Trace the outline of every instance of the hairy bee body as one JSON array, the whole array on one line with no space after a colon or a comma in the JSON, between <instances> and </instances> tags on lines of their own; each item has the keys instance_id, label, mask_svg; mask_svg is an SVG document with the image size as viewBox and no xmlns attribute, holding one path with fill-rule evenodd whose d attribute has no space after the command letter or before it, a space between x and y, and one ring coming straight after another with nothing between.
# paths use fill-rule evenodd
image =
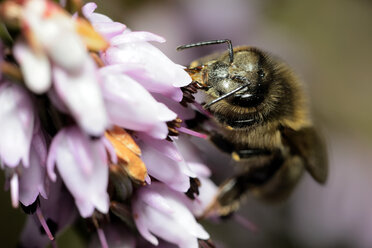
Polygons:
<instances>
[{"instance_id":1,"label":"hairy bee body","mask_svg":"<svg viewBox=\"0 0 372 248\"><path fill-rule=\"evenodd\" d=\"M218 128L207 130L213 143L223 151L231 154L233 159L240 168L240 172L234 177L229 179L220 186L220 191L213 207L218 209L220 215L226 215L237 209L242 198L247 191L266 201L272 202L284 199L289 195L305 170L307 170L317 182L322 183L326 181L328 171L326 155L323 143L314 128L309 115L308 107L302 85L288 65L271 55L256 48L245 46L232 49L230 40L221 40L230 44L231 50L202 58L191 63L188 70L195 83L206 92L206 108L213 116L212 120Z\"/></svg>"}]
</instances>

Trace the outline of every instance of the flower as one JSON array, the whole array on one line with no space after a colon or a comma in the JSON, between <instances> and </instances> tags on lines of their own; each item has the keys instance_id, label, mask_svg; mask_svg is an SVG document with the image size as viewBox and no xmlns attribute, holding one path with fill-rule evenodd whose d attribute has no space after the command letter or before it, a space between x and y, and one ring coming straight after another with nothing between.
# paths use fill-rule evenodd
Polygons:
<instances>
[{"instance_id":1,"label":"flower","mask_svg":"<svg viewBox=\"0 0 372 248\"><path fill-rule=\"evenodd\" d=\"M104 82L102 87L105 101L107 107L110 120L115 124L129 129L148 133L150 135L159 139L165 139L168 134L168 130L166 122L175 119L177 115L166 107L165 105L156 101L146 89L137 82L128 76L119 72L111 67L105 67L100 70L100 74Z\"/></svg>"},{"instance_id":2,"label":"flower","mask_svg":"<svg viewBox=\"0 0 372 248\"><path fill-rule=\"evenodd\" d=\"M27 0L20 5L10 2L13 8L19 9L19 17L23 25L21 29L23 36L19 38L13 48L15 57L21 68L27 87L32 91L38 94L47 92L52 86L52 81L58 95L84 130L90 134L97 136L102 135L108 124L105 108L99 86L98 78L96 74L96 66L91 58L83 41L83 37L80 37L77 31L77 27L80 22L73 19L60 7L48 1L36 0Z\"/></svg>"},{"instance_id":3,"label":"flower","mask_svg":"<svg viewBox=\"0 0 372 248\"><path fill-rule=\"evenodd\" d=\"M33 136L30 153L30 166L27 168L22 167L21 173L19 177L19 200L24 206L28 206L34 203L39 195L46 199L48 198L47 193L47 189L46 185L47 181L46 169L47 149L45 138L39 129Z\"/></svg>"},{"instance_id":4,"label":"flower","mask_svg":"<svg viewBox=\"0 0 372 248\"><path fill-rule=\"evenodd\" d=\"M103 141L104 138L96 140L92 140L76 127L68 127L60 131L53 140L50 149L48 157L47 166L49 177L54 181L58 178L54 171L54 166L57 165L58 171L67 187L75 199L76 204L82 217L88 217L92 215L95 208L104 213L108 213L109 203L109 197L107 193L108 177L108 170L106 149L107 143Z\"/></svg>"},{"instance_id":5,"label":"flower","mask_svg":"<svg viewBox=\"0 0 372 248\"><path fill-rule=\"evenodd\" d=\"M185 162L180 154L174 144L166 140L157 140L150 137L146 137L145 135L140 135L139 145L142 151L142 158L146 165L148 170L149 175L165 183L170 187L175 190L182 192L186 192L190 187L190 177L196 177L196 173L193 173Z\"/></svg>"},{"instance_id":6,"label":"flower","mask_svg":"<svg viewBox=\"0 0 372 248\"><path fill-rule=\"evenodd\" d=\"M120 245L135 246L134 236L127 234L128 240L118 239L117 231L137 228L144 238L154 244L158 244L157 236L180 247L197 247L200 242L209 239L209 235L196 220L194 216L201 216L211 200L210 194L215 194L215 185L207 179L211 174L202 161L192 157L198 155L191 145L184 145L185 135L178 135L182 132L194 133L182 126L180 117L186 119L194 117L194 110L185 108L179 104L184 95L180 87L188 85L192 80L183 67L174 63L148 41L165 42L164 38L151 33L130 31L124 24L112 21L109 17L94 12L96 5L88 2L81 10L78 1L72 1L65 5L78 10L76 14L71 15L56 3L48 0L35 0L13 1L8 0L0 3L0 17L9 33L12 42L0 47L1 60L0 103L0 157L10 187L13 206L17 207L20 201L23 210L30 215L21 238L21 245L44 246L50 241L54 242L56 233L75 220L78 213L95 227L101 246ZM40 232L41 227L46 235Z\"/></svg>"},{"instance_id":7,"label":"flower","mask_svg":"<svg viewBox=\"0 0 372 248\"><path fill-rule=\"evenodd\" d=\"M6 166L15 168L21 161L24 167L29 167L29 156L35 117L30 96L27 93L22 87L7 81L0 83L0 158Z\"/></svg>"},{"instance_id":8,"label":"flower","mask_svg":"<svg viewBox=\"0 0 372 248\"><path fill-rule=\"evenodd\" d=\"M182 100L182 92L179 87L185 86L191 83L191 78L183 69L183 67L174 63L158 49L147 42L150 41L164 42L166 39L148 32L133 32L122 26L118 29L118 24L100 14L93 13L96 7L95 3L90 3L83 7L83 13L91 22L93 26L104 25L106 29L110 30L109 34L101 31L101 34L108 38L110 43L110 47L102 53L102 58L107 65L119 65L124 68L127 66L136 67L142 71L140 72L133 70L127 72L127 74L141 84L152 93L160 93L178 102Z\"/></svg>"},{"instance_id":9,"label":"flower","mask_svg":"<svg viewBox=\"0 0 372 248\"><path fill-rule=\"evenodd\" d=\"M27 219L23 230L20 236L20 247L46 247L50 240L45 232L50 232L49 235L55 236L62 232L76 220L78 216L78 212L74 204L74 202L71 196L62 184L62 180L57 179L57 181L50 184L50 191L48 199L40 198L38 202L34 206L30 206L31 210L30 214ZM49 230L45 230L46 227Z\"/></svg>"},{"instance_id":10,"label":"flower","mask_svg":"<svg viewBox=\"0 0 372 248\"><path fill-rule=\"evenodd\" d=\"M198 243L198 239L209 240L209 235L200 224L197 223L193 215L187 207L188 199L185 194L169 189L166 185L159 183L153 183L149 186L143 187L137 193L133 201L133 216L138 230L144 238L154 245L158 245L158 240L154 235L163 239L171 243L177 244L181 248L186 248L199 247Z\"/></svg>"}]
</instances>

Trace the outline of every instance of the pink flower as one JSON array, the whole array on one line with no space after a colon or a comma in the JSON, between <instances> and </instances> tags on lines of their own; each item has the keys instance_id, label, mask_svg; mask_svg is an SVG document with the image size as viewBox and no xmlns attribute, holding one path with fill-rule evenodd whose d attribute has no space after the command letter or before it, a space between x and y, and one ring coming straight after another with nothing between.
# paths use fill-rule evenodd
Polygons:
<instances>
[{"instance_id":1,"label":"pink flower","mask_svg":"<svg viewBox=\"0 0 372 248\"><path fill-rule=\"evenodd\" d=\"M142 151L142 159L146 165L149 175L164 183L171 188L178 191L182 192L186 192L190 187L190 177L196 177L195 173L192 172L188 166L179 152L175 144L166 140L156 140L151 138L144 135L140 135L141 141L138 141Z\"/></svg>"},{"instance_id":2,"label":"pink flower","mask_svg":"<svg viewBox=\"0 0 372 248\"><path fill-rule=\"evenodd\" d=\"M67 192L60 179L50 185L50 193L48 199L40 198L39 204L35 206L36 208L27 219L20 237L20 247L46 247L50 242L50 240L45 232L40 231L45 229L39 221L43 221L47 226L52 235L55 236L62 232L75 221L78 216L78 212L74 204L73 199L69 193Z\"/></svg>"},{"instance_id":3,"label":"pink flower","mask_svg":"<svg viewBox=\"0 0 372 248\"><path fill-rule=\"evenodd\" d=\"M130 76L141 84L149 91L153 93L160 93L179 102L182 98L182 93L180 87L188 85L191 81L190 76L185 72L183 67L174 63L158 49L147 42L150 41L165 42L164 38L158 36L148 32L133 32L127 29L121 32L116 28L118 25L102 15L93 13L96 7L92 2L84 7L84 13L94 26L104 23L106 28L110 30L117 30L108 35L111 46L106 51L102 53L102 57L105 63L109 65L119 65L124 68L129 65L137 67L143 70L139 73L138 71L128 71L126 74ZM107 33L100 32L107 37Z\"/></svg>"},{"instance_id":4,"label":"pink flower","mask_svg":"<svg viewBox=\"0 0 372 248\"><path fill-rule=\"evenodd\" d=\"M101 136L108 125L105 105L100 87L97 81L98 75L96 66L91 58L87 58L86 62L79 73L71 74L61 68L56 67L54 69L55 89L60 98L68 108L81 128L88 133L95 136Z\"/></svg>"},{"instance_id":5,"label":"pink flower","mask_svg":"<svg viewBox=\"0 0 372 248\"><path fill-rule=\"evenodd\" d=\"M23 26L22 25L23 36L18 39L13 49L15 57L20 66L27 87L35 93L39 94L44 93L50 90L53 83L59 97L67 107L81 128L88 133L94 136L102 135L104 131L109 125L102 96L99 87L99 79L96 74L97 68L93 60L89 54L87 48L82 39L77 32L76 23L62 8L48 1L29 0L22 3L18 6Z\"/></svg>"},{"instance_id":6,"label":"pink flower","mask_svg":"<svg viewBox=\"0 0 372 248\"><path fill-rule=\"evenodd\" d=\"M109 40L115 36L120 34L127 28L124 24L116 22L114 22L108 17L104 15L97 13L93 13L97 6L95 3L91 2L86 4L85 4L82 9L83 13L91 22L95 30L96 30L108 40Z\"/></svg>"},{"instance_id":7,"label":"pink flower","mask_svg":"<svg viewBox=\"0 0 372 248\"><path fill-rule=\"evenodd\" d=\"M68 72L73 73L79 72L85 62L88 55L86 48L76 31L74 22L59 6L55 5L48 1L28 0L18 9L22 12L20 17L24 23L24 31L27 36L32 36L34 47L27 45L20 40L15 47L15 54L17 59L21 66L26 82L30 89L37 93L42 93L49 89L51 85L51 62L49 62L49 58L56 66L61 67Z\"/></svg>"},{"instance_id":8,"label":"pink flower","mask_svg":"<svg viewBox=\"0 0 372 248\"><path fill-rule=\"evenodd\" d=\"M179 139L176 142L179 150L182 151L182 155L190 169L196 174L201 184L199 188L199 194L195 196L195 200L192 201L192 205L191 209L194 215L198 217L202 216L207 208L212 204L216 197L218 192L218 186L210 179L211 173L210 169L203 163L205 163L201 158L202 151L199 150L185 135L181 135ZM210 213L209 217L217 213Z\"/></svg>"},{"instance_id":9,"label":"pink flower","mask_svg":"<svg viewBox=\"0 0 372 248\"><path fill-rule=\"evenodd\" d=\"M110 67L106 67L99 70L103 80L103 94L109 117L112 123L128 129L149 133L148 134L159 139L165 139L168 134L168 128L166 122L175 119L177 115L166 107L164 104L157 102L145 88L128 76L119 72L114 68Z\"/></svg>"},{"instance_id":10,"label":"pink flower","mask_svg":"<svg viewBox=\"0 0 372 248\"><path fill-rule=\"evenodd\" d=\"M29 167L29 160L30 146L33 132L34 122L34 112L31 99L27 93L21 86L8 82L1 82L0 87L0 157L6 166L13 167L17 166L21 162L25 167Z\"/></svg>"},{"instance_id":11,"label":"pink flower","mask_svg":"<svg viewBox=\"0 0 372 248\"><path fill-rule=\"evenodd\" d=\"M98 140L92 140L81 132L77 127L69 127L61 130L54 138L51 145L48 157L47 167L49 176L54 182L57 176L54 171L54 165L56 164L59 172L65 184L75 199L75 202L80 212L81 216L88 217L92 215L95 208L103 213L107 213L109 206L109 197L107 193L108 177L108 160L106 152L106 148L107 142L102 138Z\"/></svg>"},{"instance_id":12,"label":"pink flower","mask_svg":"<svg viewBox=\"0 0 372 248\"><path fill-rule=\"evenodd\" d=\"M158 245L159 242L156 236L161 238L169 242L177 245L181 248L199 248L198 239L209 239L209 235L200 224L197 223L193 215L187 207L188 199L183 193L177 192L170 189L165 185L160 183L152 183L151 185L139 189L133 201L132 210L135 222L139 232L143 237L154 245Z\"/></svg>"},{"instance_id":13,"label":"pink flower","mask_svg":"<svg viewBox=\"0 0 372 248\"><path fill-rule=\"evenodd\" d=\"M23 168L19 178L19 200L23 205L28 206L34 203L37 198L39 194L43 196L43 198L47 199L46 174L46 167L47 151L46 142L44 137L42 133L39 131L34 134L31 146L30 157L30 166L27 168Z\"/></svg>"}]
</instances>

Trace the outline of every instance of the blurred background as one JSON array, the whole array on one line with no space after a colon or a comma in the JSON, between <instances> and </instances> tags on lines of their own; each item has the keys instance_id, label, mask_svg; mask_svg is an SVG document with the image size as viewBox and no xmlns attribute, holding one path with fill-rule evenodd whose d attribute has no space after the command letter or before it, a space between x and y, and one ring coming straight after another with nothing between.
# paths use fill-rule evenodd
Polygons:
<instances>
[{"instance_id":1,"label":"blurred background","mask_svg":"<svg viewBox=\"0 0 372 248\"><path fill-rule=\"evenodd\" d=\"M252 45L274 53L288 62L306 83L307 90L311 100L314 119L327 140L330 165L330 177L325 187L319 186L306 174L288 202L273 206L268 206L249 198L239 213L257 225L258 230L254 233L231 220L218 224L204 223L214 240L223 247L302 247L306 248L319 247L331 248L372 247L372 151L372 61L372 0L317 0L307 1L285 0L103 0L97 1L98 12L108 15L113 19L124 23L133 30L145 30L161 35L167 39L166 43L157 45L161 50L177 63L186 65L193 59L225 47L213 46L176 52L176 47L183 44L214 39L231 39L234 45ZM1 227L0 233L1 247L15 247L24 219L23 212L11 208L9 192L0 191L1 205L0 219ZM59 239L60 247L80 247L81 243L78 237L73 231L69 231Z\"/></svg>"}]
</instances>

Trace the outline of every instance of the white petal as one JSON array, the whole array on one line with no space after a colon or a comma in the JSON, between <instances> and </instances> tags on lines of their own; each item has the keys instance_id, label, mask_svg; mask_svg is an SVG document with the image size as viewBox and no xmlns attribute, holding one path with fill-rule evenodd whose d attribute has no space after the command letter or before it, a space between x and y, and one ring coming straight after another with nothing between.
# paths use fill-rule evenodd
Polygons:
<instances>
[{"instance_id":1,"label":"white petal","mask_svg":"<svg viewBox=\"0 0 372 248\"><path fill-rule=\"evenodd\" d=\"M73 32L59 32L53 41L49 41L54 45L50 45L47 49L48 53L53 61L59 66L68 71L73 72L79 72L84 65L86 58L88 55L87 50L79 36Z\"/></svg>"},{"instance_id":2,"label":"white petal","mask_svg":"<svg viewBox=\"0 0 372 248\"><path fill-rule=\"evenodd\" d=\"M97 7L97 4L93 2L89 2L87 3L82 7L82 11L83 15L87 18L89 18L93 12L94 12Z\"/></svg>"},{"instance_id":3,"label":"white petal","mask_svg":"<svg viewBox=\"0 0 372 248\"><path fill-rule=\"evenodd\" d=\"M32 11L25 11L25 20L29 26L36 41L41 44L42 47L50 57L54 63L71 72L79 72L82 66L88 53L87 50L82 40L76 32L75 25L72 18L58 13L46 16L45 13L36 13Z\"/></svg>"},{"instance_id":4,"label":"white petal","mask_svg":"<svg viewBox=\"0 0 372 248\"><path fill-rule=\"evenodd\" d=\"M76 75L68 73L62 69L57 67L54 68L55 84L58 95L70 110L81 127L87 132L92 135L101 136L108 125L107 117L102 95L101 94L96 72L96 68L93 61L89 58L87 58L83 71Z\"/></svg>"},{"instance_id":5,"label":"white petal","mask_svg":"<svg viewBox=\"0 0 372 248\"><path fill-rule=\"evenodd\" d=\"M155 149L144 143L139 143L142 151L142 159L145 163L148 170L149 175L163 182L173 189L177 191L185 192L189 189L190 185L190 181L189 176L182 168L184 165L184 163L175 161L169 158L155 150Z\"/></svg>"},{"instance_id":6,"label":"white petal","mask_svg":"<svg viewBox=\"0 0 372 248\"><path fill-rule=\"evenodd\" d=\"M151 242L155 237L151 234L153 234L171 243L176 244L180 247L198 247L197 239L209 239L209 234L196 221L189 209L185 205L186 196L182 193L173 191L163 184L159 183L153 183L152 185L142 188L138 191L134 201L133 211L137 215L139 220L136 221L136 225L146 232L140 231L145 238ZM144 204L143 199L144 193L149 194L160 194L164 200L172 209L172 213L165 213L159 210L151 204Z\"/></svg>"},{"instance_id":7,"label":"white petal","mask_svg":"<svg viewBox=\"0 0 372 248\"><path fill-rule=\"evenodd\" d=\"M110 40L110 44L114 46L120 45L126 43L138 42L149 41L156 41L162 43L166 40L162 37L149 32L142 31L138 31L136 32L128 32L114 37Z\"/></svg>"},{"instance_id":8,"label":"white petal","mask_svg":"<svg viewBox=\"0 0 372 248\"><path fill-rule=\"evenodd\" d=\"M160 93L169 97L179 102L182 98L182 93L178 87L185 86L192 82L190 76L185 72L181 66L175 64L158 49L147 42L137 42L135 43L126 43L117 47L112 47L107 50L105 56L106 61L110 64L126 64L130 63L142 65L146 72L146 74L133 73L128 74L139 82L147 89L151 92Z\"/></svg>"},{"instance_id":9,"label":"white petal","mask_svg":"<svg viewBox=\"0 0 372 248\"><path fill-rule=\"evenodd\" d=\"M164 139L168 133L168 129L165 122L176 118L176 114L170 110L163 104L159 103L138 83L129 77L122 74L112 73L103 73L104 81L103 85L104 89L104 97L110 119L114 124L133 130L146 132L157 138Z\"/></svg>"},{"instance_id":10,"label":"white petal","mask_svg":"<svg viewBox=\"0 0 372 248\"><path fill-rule=\"evenodd\" d=\"M34 114L31 100L26 91L18 85L10 83L3 83L0 87L0 156L5 165L13 167L17 166L22 161L23 165L27 167L29 164L29 153L30 147L34 124Z\"/></svg>"},{"instance_id":11,"label":"white petal","mask_svg":"<svg viewBox=\"0 0 372 248\"><path fill-rule=\"evenodd\" d=\"M45 167L46 157L46 145L45 140L41 140L41 144L38 139L41 137L34 137L31 148L30 155L30 164L29 168L24 168L20 176L20 194L19 199L23 205L27 206L33 203L36 199L39 194L43 195L43 197L46 197L45 181L46 175Z\"/></svg>"},{"instance_id":12,"label":"white petal","mask_svg":"<svg viewBox=\"0 0 372 248\"><path fill-rule=\"evenodd\" d=\"M55 149L56 163L58 170L66 186L74 197L78 208L82 217L88 217L92 215L95 208L104 213L108 213L109 201L107 192L108 176L108 168L106 155L104 145L100 140L93 141L84 135L75 127L71 127L62 132ZM89 154L91 164L89 165L92 169L89 174L86 173L80 157L83 153ZM77 154L74 149L78 148L82 151Z\"/></svg>"},{"instance_id":13,"label":"white petal","mask_svg":"<svg viewBox=\"0 0 372 248\"><path fill-rule=\"evenodd\" d=\"M14 54L17 61L20 64L23 76L24 76L25 82L28 88L35 93L40 94L44 93L50 88L51 84L51 67L47 56L44 52L35 53L26 43L22 42L17 42L14 47Z\"/></svg>"}]
</instances>

